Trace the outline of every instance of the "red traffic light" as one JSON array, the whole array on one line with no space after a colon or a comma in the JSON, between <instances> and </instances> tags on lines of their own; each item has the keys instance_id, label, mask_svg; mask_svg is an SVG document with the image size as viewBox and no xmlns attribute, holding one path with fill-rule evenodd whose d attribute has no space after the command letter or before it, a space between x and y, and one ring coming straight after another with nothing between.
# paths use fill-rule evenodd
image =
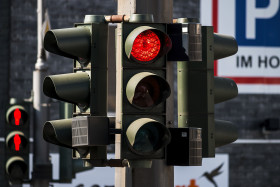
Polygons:
<instances>
[{"instance_id":1,"label":"red traffic light","mask_svg":"<svg viewBox=\"0 0 280 187\"><path fill-rule=\"evenodd\" d=\"M143 62L147 62L152 60L157 57L158 53L160 52L161 44L160 40L156 33L150 30L146 30L137 36L134 41L131 52L131 55L136 59Z\"/></svg>"},{"instance_id":2,"label":"red traffic light","mask_svg":"<svg viewBox=\"0 0 280 187\"><path fill-rule=\"evenodd\" d=\"M28 121L29 116L27 111L23 106L19 105L15 105L13 106L12 106L7 110L6 117L7 124L14 126L18 126L25 125Z\"/></svg>"},{"instance_id":3,"label":"red traffic light","mask_svg":"<svg viewBox=\"0 0 280 187\"><path fill-rule=\"evenodd\" d=\"M20 149L21 139L19 135L17 134L15 134L14 139L13 137L15 147L15 151L19 151Z\"/></svg>"},{"instance_id":4,"label":"red traffic light","mask_svg":"<svg viewBox=\"0 0 280 187\"><path fill-rule=\"evenodd\" d=\"M29 103L19 100L12 98L10 101L11 105L7 108L6 115L5 139L5 152L6 174L9 179L10 183L15 184L21 184L24 179L29 179L28 173L29 159L29 113L31 109ZM19 104L15 103L19 102Z\"/></svg>"},{"instance_id":5,"label":"red traffic light","mask_svg":"<svg viewBox=\"0 0 280 187\"><path fill-rule=\"evenodd\" d=\"M171 49L172 45L172 44L171 40L167 34L162 31L152 27L146 26L140 26L133 30L127 37L125 43L125 51L128 58L134 61L142 64L146 64L154 62L159 58L167 54L167 52Z\"/></svg>"},{"instance_id":6,"label":"red traffic light","mask_svg":"<svg viewBox=\"0 0 280 187\"><path fill-rule=\"evenodd\" d=\"M19 151L21 152L26 150L28 143L28 139L25 134L21 131L13 131L9 133L6 138L6 143L7 149L8 147L10 151L15 152L13 151L19 152Z\"/></svg>"},{"instance_id":7,"label":"red traffic light","mask_svg":"<svg viewBox=\"0 0 280 187\"><path fill-rule=\"evenodd\" d=\"M16 108L14 112L15 125L19 125L20 124L21 114L21 113L19 109L20 108Z\"/></svg>"}]
</instances>

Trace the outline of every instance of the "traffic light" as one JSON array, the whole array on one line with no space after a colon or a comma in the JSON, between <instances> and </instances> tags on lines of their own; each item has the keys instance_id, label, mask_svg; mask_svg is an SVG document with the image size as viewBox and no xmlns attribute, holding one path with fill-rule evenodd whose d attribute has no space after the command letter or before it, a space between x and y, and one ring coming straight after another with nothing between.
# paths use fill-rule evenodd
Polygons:
<instances>
[{"instance_id":1,"label":"traffic light","mask_svg":"<svg viewBox=\"0 0 280 187\"><path fill-rule=\"evenodd\" d=\"M236 53L238 48L236 40L233 37L219 34L213 33L213 27L203 26L195 20L189 19L178 19L178 23L182 23L182 34L185 39L184 46L189 57L189 61L178 61L177 65L178 83L178 128L191 127L201 128L202 132L202 157L215 157L215 147L228 144L236 140L237 138L237 128L232 123L219 120L214 120L214 104L234 98L239 93L235 82L230 79L218 77L214 77L214 60L230 56ZM181 163L178 159L174 165Z\"/></svg>"},{"instance_id":2,"label":"traffic light","mask_svg":"<svg viewBox=\"0 0 280 187\"><path fill-rule=\"evenodd\" d=\"M107 116L107 45L108 25L105 21L104 16L86 15L84 23L76 24L74 28L58 29L48 31L44 38L44 48L48 51L55 54L69 58L74 59L73 68L73 73L58 75L54 75L46 77L43 83L43 91L46 96L73 104L73 118L45 122L43 133L44 139L51 143L61 146L74 149L74 157L79 157L87 160L96 165L102 165L106 159L106 145L109 144L109 132L108 128L109 124Z\"/></svg>"},{"instance_id":3,"label":"traffic light","mask_svg":"<svg viewBox=\"0 0 280 187\"><path fill-rule=\"evenodd\" d=\"M29 117L29 105L26 103L14 103L10 105L6 112L6 116L5 139L6 145L5 158L6 162L5 165L6 169L6 173L9 179L12 184L21 184L24 180L28 180L29 162L29 122L30 122Z\"/></svg>"},{"instance_id":4,"label":"traffic light","mask_svg":"<svg viewBox=\"0 0 280 187\"><path fill-rule=\"evenodd\" d=\"M120 46L116 46L117 52L117 92L122 94L117 98L117 102L120 106L117 105L117 124L119 121L122 131L120 143L121 145L120 158L128 160L131 167L150 167L153 159L163 159L165 154L165 146L169 143L171 136L166 124L166 99L170 96L171 90L169 84L166 80L166 64L167 60L166 55L173 45L167 33L166 24L160 23L143 23L123 22L117 30L118 34L121 38Z\"/></svg>"}]
</instances>

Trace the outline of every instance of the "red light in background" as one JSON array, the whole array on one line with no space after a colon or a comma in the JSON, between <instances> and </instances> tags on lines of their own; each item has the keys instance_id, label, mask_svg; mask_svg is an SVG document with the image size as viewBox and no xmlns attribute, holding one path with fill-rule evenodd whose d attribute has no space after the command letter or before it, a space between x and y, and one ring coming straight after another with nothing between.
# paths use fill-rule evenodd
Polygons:
<instances>
[{"instance_id":1,"label":"red light in background","mask_svg":"<svg viewBox=\"0 0 280 187\"><path fill-rule=\"evenodd\" d=\"M17 134L15 134L14 139L15 150L18 151L20 150L21 139L19 135Z\"/></svg>"},{"instance_id":2,"label":"red light in background","mask_svg":"<svg viewBox=\"0 0 280 187\"><path fill-rule=\"evenodd\" d=\"M16 108L14 112L15 124L15 125L19 125L20 124L21 114L20 110L17 108Z\"/></svg>"},{"instance_id":3,"label":"red light in background","mask_svg":"<svg viewBox=\"0 0 280 187\"><path fill-rule=\"evenodd\" d=\"M137 60L144 62L148 62L156 58L160 51L161 47L161 43L159 38L156 33L150 30L147 30L138 35L134 41L131 52L131 55Z\"/></svg>"}]
</instances>

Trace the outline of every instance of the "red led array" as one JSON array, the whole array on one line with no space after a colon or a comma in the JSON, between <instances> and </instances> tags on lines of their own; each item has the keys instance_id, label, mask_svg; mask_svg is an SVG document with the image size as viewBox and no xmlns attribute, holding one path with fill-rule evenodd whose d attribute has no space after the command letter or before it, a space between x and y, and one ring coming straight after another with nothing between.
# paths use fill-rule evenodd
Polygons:
<instances>
[{"instance_id":1,"label":"red led array","mask_svg":"<svg viewBox=\"0 0 280 187\"><path fill-rule=\"evenodd\" d=\"M15 125L19 125L20 123L21 116L21 112L17 107L14 112Z\"/></svg>"},{"instance_id":2,"label":"red led array","mask_svg":"<svg viewBox=\"0 0 280 187\"><path fill-rule=\"evenodd\" d=\"M19 135L17 134L15 134L14 139L15 150L18 151L20 150L21 139Z\"/></svg>"},{"instance_id":3,"label":"red led array","mask_svg":"<svg viewBox=\"0 0 280 187\"><path fill-rule=\"evenodd\" d=\"M160 51L161 47L161 43L159 38L156 33L150 30L147 30L138 35L134 41L132 48L131 54L136 60L144 62L148 62L156 58Z\"/></svg>"}]
</instances>

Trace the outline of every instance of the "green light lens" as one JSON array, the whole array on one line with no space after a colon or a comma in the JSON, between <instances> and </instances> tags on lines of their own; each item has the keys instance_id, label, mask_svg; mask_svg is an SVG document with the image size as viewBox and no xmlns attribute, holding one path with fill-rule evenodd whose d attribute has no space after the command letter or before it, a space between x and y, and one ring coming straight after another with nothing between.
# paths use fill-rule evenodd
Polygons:
<instances>
[{"instance_id":1,"label":"green light lens","mask_svg":"<svg viewBox=\"0 0 280 187\"><path fill-rule=\"evenodd\" d=\"M136 135L134 145L133 143L133 148L137 151L144 153L148 153L156 150L160 141L160 131L154 126L150 124L149 125L145 125L141 128L139 130Z\"/></svg>"}]
</instances>

